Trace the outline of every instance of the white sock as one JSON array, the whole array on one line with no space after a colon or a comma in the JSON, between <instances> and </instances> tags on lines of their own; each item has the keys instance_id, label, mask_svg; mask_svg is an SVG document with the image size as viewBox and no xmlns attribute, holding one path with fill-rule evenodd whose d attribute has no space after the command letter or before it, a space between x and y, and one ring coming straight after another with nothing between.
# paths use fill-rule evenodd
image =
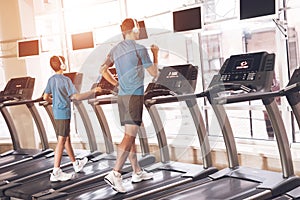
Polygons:
<instances>
[{"instance_id":1,"label":"white sock","mask_svg":"<svg viewBox=\"0 0 300 200\"><path fill-rule=\"evenodd\" d=\"M56 175L57 175L57 174L60 169L59 167L54 167L53 170L53 174Z\"/></svg>"}]
</instances>

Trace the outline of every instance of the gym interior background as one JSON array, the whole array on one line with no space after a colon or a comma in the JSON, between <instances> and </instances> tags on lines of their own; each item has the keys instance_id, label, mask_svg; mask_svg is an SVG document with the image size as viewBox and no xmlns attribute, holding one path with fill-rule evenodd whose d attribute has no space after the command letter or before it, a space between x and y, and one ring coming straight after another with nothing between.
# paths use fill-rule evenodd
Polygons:
<instances>
[{"instance_id":1,"label":"gym interior background","mask_svg":"<svg viewBox=\"0 0 300 200\"><path fill-rule=\"evenodd\" d=\"M200 92L206 89L213 75L218 72L225 59L233 55L251 52L264 51L276 54L276 78L281 88L287 84L291 74L299 65L299 45L298 36L300 29L300 21L299 17L300 5L299 0L274 0L274 12L260 16L251 16L241 12L242 6L239 0L163 0L52 0L0 0L0 90L3 90L8 80L14 77L29 76L36 78L33 99L41 96L46 85L48 79L53 73L49 65L49 58L53 55L65 55L69 72L79 72L83 73L82 91L88 90L99 77L99 67L111 47L123 39L120 30L121 21L127 17L135 18L145 26L145 38L138 41L148 47L154 42L160 47L159 58L159 67L190 63L199 67L198 78L196 92ZM226 107L236 139L241 165L277 171L281 169L275 140L272 131L267 131L266 126L267 120L264 113L265 109L261 101L255 101L228 105ZM172 103L159 106L159 111L164 124L171 150L171 159L191 163L201 163L201 155L192 119L187 109L183 103ZM216 167L222 168L227 166L227 162L221 132L209 103L204 99L197 99L198 103L205 120L213 153L213 161ZM282 98L279 105L287 131L293 156L296 174L300 175L300 154L300 132L286 99ZM15 121L18 132L22 138L22 146L38 148L40 144L38 137L29 137L26 132L31 131L38 132L25 108L18 107L9 109ZM200 25L192 30L174 30L174 13L200 7L199 20ZM109 123L115 145L119 143L123 133L118 121L116 105L108 105L103 108ZM85 148L87 143L82 122L74 106L72 122L72 135L74 145L78 148ZM4 119L0 115L0 151L4 152L12 148L10 135ZM155 133L150 117L144 111L144 121L152 153L159 155ZM99 148L105 149L100 126L92 108L85 101L85 106L92 121ZM56 139L51 122L43 109L38 109L41 115L48 134L48 140L55 145ZM22 52L21 47L29 43L34 44L38 47L35 52ZM261 7L262 0L258 0L252 6L256 9ZM190 24L186 20L184 24Z\"/></svg>"}]
</instances>

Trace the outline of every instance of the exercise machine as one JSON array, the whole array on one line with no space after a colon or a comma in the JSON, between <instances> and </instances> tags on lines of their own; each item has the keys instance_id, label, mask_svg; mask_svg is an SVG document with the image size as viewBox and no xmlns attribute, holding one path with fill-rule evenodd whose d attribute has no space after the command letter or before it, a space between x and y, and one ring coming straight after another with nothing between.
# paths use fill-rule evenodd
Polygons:
<instances>
[{"instance_id":1,"label":"exercise machine","mask_svg":"<svg viewBox=\"0 0 300 200\"><path fill-rule=\"evenodd\" d=\"M42 199L56 191L59 191L65 188L70 188L75 187L81 184L85 185L89 184L94 186L99 184L105 175L113 168L115 161L115 157L113 154L113 148L112 143L108 141L111 137L108 125L104 115L99 112L102 109L98 108L95 111L98 117L99 122L102 128L102 131L105 136L106 152L100 154L97 150L88 156L90 161L83 169L82 173L77 173L72 180L64 182L52 183L49 180L49 170L47 174L45 171L37 176L32 175L29 180L28 177L22 179L16 180L8 185L3 189L5 196L26 199ZM91 125L85 110L81 101L74 101L74 105L78 108L80 114L85 123L87 134L92 134ZM82 74L77 73L68 74L76 87L79 91L82 78ZM154 158L148 156L147 159L139 160L140 165L143 166L154 162ZM62 166L62 168L65 172L72 172L73 169L69 162ZM90 147L96 147L94 135L88 136L89 140ZM50 109L48 104L43 104L52 120L54 122L52 110ZM125 165L123 169L125 173L131 171L131 166ZM95 103L97 98L89 100L94 103L92 103L93 108L98 107ZM105 94L101 93L99 96L103 95ZM31 186L35 184L35 188Z\"/></svg>"},{"instance_id":2,"label":"exercise machine","mask_svg":"<svg viewBox=\"0 0 300 200\"><path fill-rule=\"evenodd\" d=\"M160 149L161 161L152 165L143 168L147 171L151 171L155 174L153 180L144 181L138 184L132 184L130 181L131 177L131 173L127 173L123 175L123 183L128 192L125 194L117 194L108 185L103 182L96 187L85 186L79 185L73 189L68 188L56 192L44 198L71 199L76 197L78 199L105 199L144 198L138 194L154 193L169 188L206 177L210 174L216 172L216 169L210 165L212 165L210 155L209 146L206 139L206 133L203 121L199 117L201 116L195 101L193 99L187 103L193 117L193 120L197 121L197 132L200 143L205 147L200 150L204 150L203 155L204 163L208 166L203 167L202 165L177 162L174 162L170 160L166 136L160 121L159 116L152 108L148 109L155 128L158 140L158 144ZM156 96L169 95L175 92L189 93L194 91L196 85L197 73L197 67L190 65L183 65L181 66L172 66L163 68L156 84L151 84L146 90L145 97L153 99ZM113 101L110 99L105 99L102 101ZM151 107L153 106L146 105L146 106Z\"/></svg>"},{"instance_id":3,"label":"exercise machine","mask_svg":"<svg viewBox=\"0 0 300 200\"><path fill-rule=\"evenodd\" d=\"M20 77L18 78L13 78L9 80L4 90L0 92L0 110L7 125L9 130L10 134L12 140L13 150L5 152L0 155L0 169L6 168L16 164L30 160L34 158L39 158L53 151L49 148L45 130L44 126L40 123L41 119L37 114L37 110L34 103L40 100L31 100L32 95L35 81L35 79L30 77ZM20 138L16 127L13 119L9 111L8 107L19 106L21 105L26 105L32 116L37 128L41 141L42 149L30 149L22 147Z\"/></svg>"},{"instance_id":4,"label":"exercise machine","mask_svg":"<svg viewBox=\"0 0 300 200\"><path fill-rule=\"evenodd\" d=\"M286 132L278 107L273 97L269 97L274 71L274 67L275 55L264 52L249 53L251 54L234 55L225 61L218 74L214 76L207 90L190 97L191 98L198 98L207 97L216 115L221 128L228 158L229 167L221 170L209 176L210 180L205 183L198 181L185 185L182 187L178 186L166 191L150 196L145 197L144 199L238 199L267 199L284 193L295 187L299 184L299 178L295 177L293 169L292 159ZM225 111L224 104L254 100L258 99L262 100L270 117L274 129L282 167L282 173L240 166L238 162L238 156L233 133L229 121L229 119ZM226 91L226 95L221 94Z\"/></svg>"}]
</instances>

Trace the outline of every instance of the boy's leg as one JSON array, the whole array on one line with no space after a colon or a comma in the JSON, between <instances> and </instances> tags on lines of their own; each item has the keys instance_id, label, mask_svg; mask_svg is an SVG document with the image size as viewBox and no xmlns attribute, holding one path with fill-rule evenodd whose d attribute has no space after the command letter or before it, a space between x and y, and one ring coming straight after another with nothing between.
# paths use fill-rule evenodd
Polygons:
<instances>
[{"instance_id":1,"label":"boy's leg","mask_svg":"<svg viewBox=\"0 0 300 200\"><path fill-rule=\"evenodd\" d=\"M71 142L70 136L69 135L66 139L65 146L65 148L70 159L73 165L74 171L76 172L80 172L84 167L87 163L89 158L85 157L81 160L76 160L73 148Z\"/></svg>"},{"instance_id":2,"label":"boy's leg","mask_svg":"<svg viewBox=\"0 0 300 200\"><path fill-rule=\"evenodd\" d=\"M55 149L54 162L54 166L55 168L59 168L60 166L62 157L65 144L66 140L66 137L58 136L58 142Z\"/></svg>"},{"instance_id":3,"label":"boy's leg","mask_svg":"<svg viewBox=\"0 0 300 200\"><path fill-rule=\"evenodd\" d=\"M62 172L61 168L60 170L61 159L63 154L64 146L66 139L66 137L60 136L58 136L58 141L57 145L55 149L54 162L54 167L53 171L50 175L50 180L51 182L62 181L66 181L71 179L72 178L72 174L69 174Z\"/></svg>"},{"instance_id":4,"label":"boy's leg","mask_svg":"<svg viewBox=\"0 0 300 200\"><path fill-rule=\"evenodd\" d=\"M64 146L71 161L71 162L75 162L75 160L76 162L74 153L73 148L71 142L70 136L68 136L67 138L66 136L66 141Z\"/></svg>"}]
</instances>

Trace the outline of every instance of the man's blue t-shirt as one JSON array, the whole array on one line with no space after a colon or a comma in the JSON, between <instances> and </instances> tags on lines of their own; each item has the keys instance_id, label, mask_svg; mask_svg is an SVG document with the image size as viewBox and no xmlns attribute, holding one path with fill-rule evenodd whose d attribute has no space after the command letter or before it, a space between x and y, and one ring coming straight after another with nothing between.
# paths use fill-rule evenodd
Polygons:
<instances>
[{"instance_id":1,"label":"man's blue t-shirt","mask_svg":"<svg viewBox=\"0 0 300 200\"><path fill-rule=\"evenodd\" d=\"M135 40L124 40L119 43L114 47L111 50L108 55L108 57L105 63L109 66L115 63L116 71L117 71L119 84L120 86L118 95L144 95L144 69L149 67L153 64L150 58L146 48L142 45L136 43ZM141 62L139 64L139 57Z\"/></svg>"},{"instance_id":2,"label":"man's blue t-shirt","mask_svg":"<svg viewBox=\"0 0 300 200\"><path fill-rule=\"evenodd\" d=\"M70 97L74 94L77 93L76 89L72 82L70 78L67 77L62 74L55 74L49 78L46 88L44 92L48 94L52 94L52 103L54 118L57 119L70 119L71 117L71 101Z\"/></svg>"}]
</instances>

